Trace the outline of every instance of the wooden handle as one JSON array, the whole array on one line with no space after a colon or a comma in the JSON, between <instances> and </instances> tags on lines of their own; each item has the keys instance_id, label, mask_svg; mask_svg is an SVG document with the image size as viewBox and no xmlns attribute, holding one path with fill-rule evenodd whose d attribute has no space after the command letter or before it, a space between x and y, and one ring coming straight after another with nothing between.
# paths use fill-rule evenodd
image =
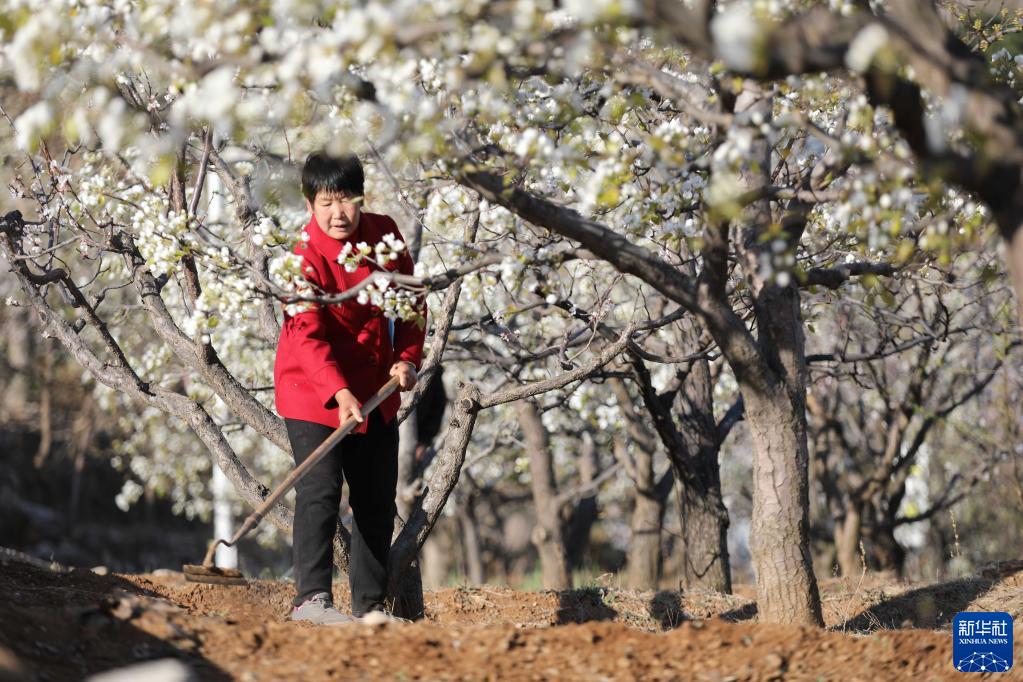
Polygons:
<instances>
[{"instance_id":1,"label":"wooden handle","mask_svg":"<svg viewBox=\"0 0 1023 682\"><path fill-rule=\"evenodd\" d=\"M228 544L232 545L258 524L273 505L282 497L339 442L360 424L354 416L350 416L307 457L264 501L246 520ZM399 386L397 377L393 377L376 392L361 408L362 419L368 419L370 413L392 394Z\"/></svg>"}]
</instances>

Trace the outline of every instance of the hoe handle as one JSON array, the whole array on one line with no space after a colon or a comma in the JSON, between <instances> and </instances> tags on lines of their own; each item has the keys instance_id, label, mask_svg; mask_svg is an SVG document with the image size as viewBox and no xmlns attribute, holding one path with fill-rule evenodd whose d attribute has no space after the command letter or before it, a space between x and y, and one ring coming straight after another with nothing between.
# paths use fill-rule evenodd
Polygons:
<instances>
[{"instance_id":1,"label":"hoe handle","mask_svg":"<svg viewBox=\"0 0 1023 682\"><path fill-rule=\"evenodd\" d=\"M333 447L352 431L358 424L354 416L350 416L307 457L299 466L294 469L282 483L265 498L264 502L249 515L239 529L229 541L223 539L214 541L210 546L202 565L207 568L213 566L216 547L221 543L231 547L255 527L278 500L294 487ZM398 388L398 379L394 377L381 387L361 408L363 420Z\"/></svg>"}]
</instances>

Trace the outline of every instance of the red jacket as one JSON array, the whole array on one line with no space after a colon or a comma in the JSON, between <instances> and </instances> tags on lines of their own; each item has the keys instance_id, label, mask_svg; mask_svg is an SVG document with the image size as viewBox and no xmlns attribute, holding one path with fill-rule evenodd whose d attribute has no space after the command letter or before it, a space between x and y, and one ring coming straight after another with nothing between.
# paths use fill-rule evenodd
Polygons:
<instances>
[{"instance_id":1,"label":"red jacket","mask_svg":"<svg viewBox=\"0 0 1023 682\"><path fill-rule=\"evenodd\" d=\"M363 403L388 380L390 367L399 360L406 360L420 369L425 332L415 322L396 320L392 351L388 320L377 306L359 303L353 298L336 305L318 305L292 316L285 312L274 366L275 406L282 417L311 421L335 428L339 425L338 408L334 395L339 390L346 387ZM294 252L303 257L302 270L307 280L329 295L339 293L365 279L377 266L363 261L355 272L347 273L337 260L345 241L366 242L373 247L388 232L402 239L394 221L387 215L362 212L356 233L347 240L336 240L323 232L313 217L304 229L309 240L297 243ZM396 391L377 408L387 423L394 418L400 406L400 394ZM414 264L406 248L397 260L388 262L386 269L412 275ZM355 431L365 433L367 419Z\"/></svg>"}]
</instances>

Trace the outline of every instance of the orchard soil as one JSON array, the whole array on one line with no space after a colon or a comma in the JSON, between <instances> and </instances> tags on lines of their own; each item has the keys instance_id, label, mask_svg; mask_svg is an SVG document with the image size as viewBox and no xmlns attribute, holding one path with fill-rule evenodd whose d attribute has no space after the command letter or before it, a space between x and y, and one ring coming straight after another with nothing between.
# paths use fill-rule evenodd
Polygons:
<instances>
[{"instance_id":1,"label":"orchard soil","mask_svg":"<svg viewBox=\"0 0 1023 682\"><path fill-rule=\"evenodd\" d=\"M862 680L1023 679L1023 658L1017 643L1015 668L1006 674L964 676L952 669L950 623L955 612L969 610L1008 610L1016 620L1015 642L1023 641L1023 565L1019 562L996 566L977 575L930 585L908 585L873 575L821 581L827 629L757 624L751 586L741 586L733 596L694 591L635 592L617 588L612 579L570 592L523 592L491 586L446 589L426 594L426 618L413 624L355 625L327 628L287 622L293 586L288 582L254 581L244 588L188 584L176 573L123 575L46 565L0 554L0 680L76 681L97 673L162 658L177 658L200 680L716 680ZM345 606L348 596L339 588L335 602Z\"/></svg>"}]
</instances>

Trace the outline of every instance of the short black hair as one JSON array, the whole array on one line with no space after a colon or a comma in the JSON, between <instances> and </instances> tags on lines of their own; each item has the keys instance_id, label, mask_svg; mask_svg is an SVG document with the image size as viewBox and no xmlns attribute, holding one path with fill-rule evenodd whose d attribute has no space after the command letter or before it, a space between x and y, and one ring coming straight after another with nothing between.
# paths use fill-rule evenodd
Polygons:
<instances>
[{"instance_id":1,"label":"short black hair","mask_svg":"<svg viewBox=\"0 0 1023 682\"><path fill-rule=\"evenodd\" d=\"M359 159L354 153L335 157L323 152L309 154L302 171L302 190L305 197L312 203L319 192L335 193L361 197L364 193L364 171Z\"/></svg>"}]
</instances>

